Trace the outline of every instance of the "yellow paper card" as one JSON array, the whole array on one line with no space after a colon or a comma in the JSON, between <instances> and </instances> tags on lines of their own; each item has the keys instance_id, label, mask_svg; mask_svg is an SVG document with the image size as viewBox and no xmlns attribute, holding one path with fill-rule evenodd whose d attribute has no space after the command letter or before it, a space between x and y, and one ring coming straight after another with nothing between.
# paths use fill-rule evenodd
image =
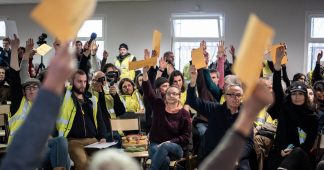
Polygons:
<instances>
[{"instance_id":1,"label":"yellow paper card","mask_svg":"<svg viewBox=\"0 0 324 170\"><path fill-rule=\"evenodd\" d=\"M49 46L50 45L44 44L40 46L36 49L37 53L38 54L42 56L44 56L53 48Z\"/></svg>"},{"instance_id":2,"label":"yellow paper card","mask_svg":"<svg viewBox=\"0 0 324 170\"><path fill-rule=\"evenodd\" d=\"M205 62L203 51L203 48L201 47L197 49L192 49L191 55L192 59L192 64L196 66L194 67L197 69L208 67L207 66Z\"/></svg>"},{"instance_id":3,"label":"yellow paper card","mask_svg":"<svg viewBox=\"0 0 324 170\"><path fill-rule=\"evenodd\" d=\"M264 52L267 48L272 42L274 35L274 31L271 27L264 23L255 15L251 14L248 21L240 46L239 52L233 68L234 73L239 77L241 81L245 84L246 88L244 93L244 98L248 98L253 91L259 78L260 73L262 68L262 64Z\"/></svg>"},{"instance_id":4,"label":"yellow paper card","mask_svg":"<svg viewBox=\"0 0 324 170\"><path fill-rule=\"evenodd\" d=\"M146 60L135 61L129 62L129 70L134 70L142 68L147 66L151 67L149 66L155 66L157 62L157 57L152 57Z\"/></svg>"},{"instance_id":5,"label":"yellow paper card","mask_svg":"<svg viewBox=\"0 0 324 170\"><path fill-rule=\"evenodd\" d=\"M275 46L274 44L271 48L270 54L273 62L275 65L276 59L276 49L280 47L281 46L283 45L277 44ZM288 62L288 57L285 55L282 60L281 63L282 64L287 64Z\"/></svg>"},{"instance_id":6,"label":"yellow paper card","mask_svg":"<svg viewBox=\"0 0 324 170\"><path fill-rule=\"evenodd\" d=\"M79 0L75 1L67 0L42 0L40 4L36 6L36 8L31 12L31 17L45 29L53 36L64 42L71 40L76 37L77 33L81 27L84 21L92 15L96 5L96 0Z\"/></svg>"},{"instance_id":7,"label":"yellow paper card","mask_svg":"<svg viewBox=\"0 0 324 170\"><path fill-rule=\"evenodd\" d=\"M152 57L159 57L160 53L161 35L162 36L161 32L160 32L156 30L153 32L152 48L156 52L154 56L153 54Z\"/></svg>"}]
</instances>

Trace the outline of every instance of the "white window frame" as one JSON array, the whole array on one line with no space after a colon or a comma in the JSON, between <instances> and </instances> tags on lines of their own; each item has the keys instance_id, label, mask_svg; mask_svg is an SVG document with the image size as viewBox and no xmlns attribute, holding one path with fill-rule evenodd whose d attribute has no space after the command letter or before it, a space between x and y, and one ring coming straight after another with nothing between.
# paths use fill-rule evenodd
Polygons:
<instances>
[{"instance_id":1,"label":"white window frame","mask_svg":"<svg viewBox=\"0 0 324 170\"><path fill-rule=\"evenodd\" d=\"M5 33L5 36L0 36L0 47L3 47L2 40L7 37L9 36L6 35L6 31ZM4 21L8 20L8 17L0 17L0 21Z\"/></svg>"},{"instance_id":2,"label":"white window frame","mask_svg":"<svg viewBox=\"0 0 324 170\"><path fill-rule=\"evenodd\" d=\"M106 16L102 15L96 15L86 20L102 20L102 37L98 37L97 35L96 41L102 41L104 42L104 46L103 49L106 49L107 43L105 39L105 38L107 34L107 24L106 20L107 22ZM85 41L89 41L90 37L90 33L89 36L85 37L78 37L77 35L76 39L82 41L82 42ZM97 57L100 59L102 59L102 54L98 53L97 52ZM84 46L84 43L83 44Z\"/></svg>"},{"instance_id":3,"label":"white window frame","mask_svg":"<svg viewBox=\"0 0 324 170\"><path fill-rule=\"evenodd\" d=\"M175 52L175 43L178 42L200 42L204 39L207 43L210 42L218 42L222 40L225 40L225 14L223 13L214 13L198 14L183 13L179 14L172 14L171 17L171 51ZM217 19L218 21L218 30L220 30L219 37L176 37L174 30L174 20L178 20L176 19ZM181 57L179 56L175 56L175 60L180 60L177 62L181 63ZM178 68L175 69L182 71L181 64L179 64ZM210 60L211 59L215 56L210 56Z\"/></svg>"},{"instance_id":4,"label":"white window frame","mask_svg":"<svg viewBox=\"0 0 324 170\"><path fill-rule=\"evenodd\" d=\"M312 38L311 36L312 24L311 22L313 17L320 17L324 18L324 11L315 11L311 12L307 12L306 15L306 24L305 45L304 56L306 56L304 59L304 69L307 73L315 68L315 64L313 65L308 63L311 62L314 57L316 57L315 55L311 56L309 56L309 50L308 52L309 44L312 43L323 43L324 45L324 38ZM316 61L316 58L315 59Z\"/></svg>"}]
</instances>

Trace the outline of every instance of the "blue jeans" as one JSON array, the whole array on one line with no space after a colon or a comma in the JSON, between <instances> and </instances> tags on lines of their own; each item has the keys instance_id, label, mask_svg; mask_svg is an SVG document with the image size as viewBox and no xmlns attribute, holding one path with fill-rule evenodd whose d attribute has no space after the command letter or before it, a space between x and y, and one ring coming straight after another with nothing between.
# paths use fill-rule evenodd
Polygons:
<instances>
[{"instance_id":1,"label":"blue jeans","mask_svg":"<svg viewBox=\"0 0 324 170\"><path fill-rule=\"evenodd\" d=\"M43 158L42 164L42 168L50 168L61 167L65 167L66 170L70 169L70 158L68 152L68 143L66 138L64 137L56 137L48 140L48 144L45 151Z\"/></svg>"},{"instance_id":2,"label":"blue jeans","mask_svg":"<svg viewBox=\"0 0 324 170\"><path fill-rule=\"evenodd\" d=\"M196 127L198 131L200 136L203 136L207 129L208 125L208 123L198 123L197 122Z\"/></svg>"},{"instance_id":3,"label":"blue jeans","mask_svg":"<svg viewBox=\"0 0 324 170\"><path fill-rule=\"evenodd\" d=\"M149 148L149 157L151 160L151 165L150 170L169 170L169 168L170 160L174 160L179 159L183 157L183 151L181 146L175 143L169 142L171 143L164 143L160 146L158 147L159 144L155 143L150 143Z\"/></svg>"}]
</instances>

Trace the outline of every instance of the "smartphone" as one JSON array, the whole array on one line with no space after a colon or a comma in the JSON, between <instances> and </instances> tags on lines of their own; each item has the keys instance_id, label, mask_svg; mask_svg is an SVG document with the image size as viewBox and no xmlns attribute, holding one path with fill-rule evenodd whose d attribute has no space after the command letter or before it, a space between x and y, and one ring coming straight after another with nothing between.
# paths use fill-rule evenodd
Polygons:
<instances>
[{"instance_id":1,"label":"smartphone","mask_svg":"<svg viewBox=\"0 0 324 170\"><path fill-rule=\"evenodd\" d=\"M289 144L287 148L284 150L290 150L294 148L294 145L293 144Z\"/></svg>"}]
</instances>

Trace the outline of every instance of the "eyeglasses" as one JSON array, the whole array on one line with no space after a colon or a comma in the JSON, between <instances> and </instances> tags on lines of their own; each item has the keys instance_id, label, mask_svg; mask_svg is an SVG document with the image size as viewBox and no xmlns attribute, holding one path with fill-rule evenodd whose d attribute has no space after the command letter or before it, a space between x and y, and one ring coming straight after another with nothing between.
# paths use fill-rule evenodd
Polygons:
<instances>
[{"instance_id":1,"label":"eyeglasses","mask_svg":"<svg viewBox=\"0 0 324 170\"><path fill-rule=\"evenodd\" d=\"M39 88L39 86L28 86L24 89L27 91L32 91L40 89Z\"/></svg>"},{"instance_id":2,"label":"eyeglasses","mask_svg":"<svg viewBox=\"0 0 324 170\"><path fill-rule=\"evenodd\" d=\"M229 93L225 95L232 97L230 98L236 98L234 97L240 98L244 95L237 93L238 94L233 93L229 94Z\"/></svg>"},{"instance_id":3,"label":"eyeglasses","mask_svg":"<svg viewBox=\"0 0 324 170\"><path fill-rule=\"evenodd\" d=\"M169 96L173 95L171 96L176 96L180 95L180 93L174 92L168 92L166 94Z\"/></svg>"}]
</instances>

